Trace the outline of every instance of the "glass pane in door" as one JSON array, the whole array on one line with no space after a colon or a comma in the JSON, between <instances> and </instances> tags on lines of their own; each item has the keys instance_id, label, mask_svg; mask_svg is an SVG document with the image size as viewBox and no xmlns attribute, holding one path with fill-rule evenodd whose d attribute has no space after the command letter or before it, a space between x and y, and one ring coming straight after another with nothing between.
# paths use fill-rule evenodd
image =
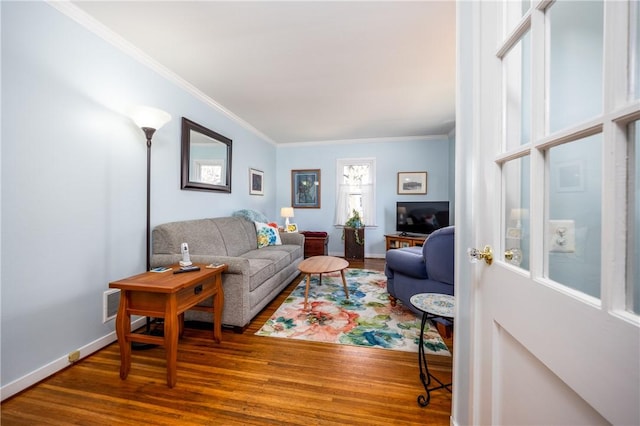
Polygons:
<instances>
[{"instance_id":1,"label":"glass pane in door","mask_svg":"<svg viewBox=\"0 0 640 426\"><path fill-rule=\"evenodd\" d=\"M602 112L603 70L603 1L556 1L548 9L549 34L548 57L549 64L548 129L552 133L595 117Z\"/></svg>"},{"instance_id":2,"label":"glass pane in door","mask_svg":"<svg viewBox=\"0 0 640 426\"><path fill-rule=\"evenodd\" d=\"M529 230L530 166L529 156L516 159L506 162L503 166L503 196L505 209L503 218L504 228L503 243L504 241L503 251L506 255L505 260L510 263L529 271L529 242L530 234Z\"/></svg>"},{"instance_id":3,"label":"glass pane in door","mask_svg":"<svg viewBox=\"0 0 640 426\"><path fill-rule=\"evenodd\" d=\"M629 128L628 167L628 207L629 209L627 218L628 230L627 275L627 289L626 300L627 310L640 315L640 121L636 121Z\"/></svg>"},{"instance_id":4,"label":"glass pane in door","mask_svg":"<svg viewBox=\"0 0 640 426\"><path fill-rule=\"evenodd\" d=\"M528 31L513 48L503 57L503 66L505 90L504 113L506 149L508 150L529 142L531 137L530 117L531 113L531 48L530 35Z\"/></svg>"},{"instance_id":5,"label":"glass pane in door","mask_svg":"<svg viewBox=\"0 0 640 426\"><path fill-rule=\"evenodd\" d=\"M601 260L601 222L609 219L605 210L603 218L601 189L602 167L602 134L597 134L592 136L551 148L546 153L548 171L546 202L548 214L545 223L546 236L545 243L545 253L547 257L546 276L559 283L594 297L600 298Z\"/></svg>"},{"instance_id":6,"label":"glass pane in door","mask_svg":"<svg viewBox=\"0 0 640 426\"><path fill-rule=\"evenodd\" d=\"M637 2L631 2L630 31L631 36L630 39L630 50L631 48L630 57L631 65L630 70L631 74L630 79L632 82L632 87L631 94L635 100L636 99L640 98L640 4Z\"/></svg>"}]
</instances>

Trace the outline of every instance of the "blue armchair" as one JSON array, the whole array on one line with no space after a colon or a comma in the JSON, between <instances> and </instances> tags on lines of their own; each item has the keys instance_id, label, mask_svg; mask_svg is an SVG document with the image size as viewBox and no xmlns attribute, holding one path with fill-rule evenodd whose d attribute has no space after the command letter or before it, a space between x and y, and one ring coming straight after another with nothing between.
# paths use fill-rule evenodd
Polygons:
<instances>
[{"instance_id":1,"label":"blue armchair","mask_svg":"<svg viewBox=\"0 0 640 426\"><path fill-rule=\"evenodd\" d=\"M385 274L387 278L387 289L393 304L397 300L415 312L421 314L410 302L411 295L422 293L436 293L454 295L454 225L434 231L427 239L423 247L411 247L387 250L386 255Z\"/></svg>"}]
</instances>

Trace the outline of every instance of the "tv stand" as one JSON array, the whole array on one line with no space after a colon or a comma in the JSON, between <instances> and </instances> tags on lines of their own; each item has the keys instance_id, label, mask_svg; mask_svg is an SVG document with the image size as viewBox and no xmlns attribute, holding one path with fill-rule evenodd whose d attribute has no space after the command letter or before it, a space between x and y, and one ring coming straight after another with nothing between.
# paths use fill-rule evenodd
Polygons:
<instances>
[{"instance_id":1,"label":"tv stand","mask_svg":"<svg viewBox=\"0 0 640 426\"><path fill-rule=\"evenodd\" d=\"M405 232L398 234L389 234L385 235L386 243L386 250L407 247L422 246L429 235L415 235L411 236Z\"/></svg>"}]
</instances>

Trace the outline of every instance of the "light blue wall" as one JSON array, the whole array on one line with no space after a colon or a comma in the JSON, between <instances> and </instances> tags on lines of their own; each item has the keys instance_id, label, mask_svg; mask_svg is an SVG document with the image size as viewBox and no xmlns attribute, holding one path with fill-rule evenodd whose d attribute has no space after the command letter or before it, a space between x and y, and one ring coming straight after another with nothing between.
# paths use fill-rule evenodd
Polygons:
<instances>
[{"instance_id":1,"label":"light blue wall","mask_svg":"<svg viewBox=\"0 0 640 426\"><path fill-rule=\"evenodd\" d=\"M344 256L344 245L342 239L342 228L334 226L336 195L336 163L337 159L372 157L376 159L376 183L377 227L373 228L367 227L365 237L365 257L384 257L385 249L385 234L395 232L395 201L450 200L450 175L451 171L450 148L451 143L446 135L414 140L390 140L378 139L365 142L312 144L286 146L278 146L276 180L280 183L277 198L277 206L291 206L291 169L321 169L321 209L294 209L295 216L293 220L301 230L324 231L329 233L329 254ZM397 172L428 171L427 195L397 195ZM284 219L278 218L277 222L282 223Z\"/></svg>"},{"instance_id":2,"label":"light blue wall","mask_svg":"<svg viewBox=\"0 0 640 426\"><path fill-rule=\"evenodd\" d=\"M206 102L97 36L44 2L2 2L0 8L2 46L1 233L1 384L2 388L65 361L68 353L96 342L114 332L113 320L102 324L102 297L110 282L145 270L146 145L144 135L124 113L129 106L141 104L163 109L174 117L153 137L151 226L171 221L228 215L241 208L257 209L280 223L279 208L290 204L290 169L322 168L322 208L318 210L296 210L295 221L304 229L325 230L331 233L331 253L343 253L341 232L333 227L336 158L377 157L378 209L379 228L367 230L367 255L384 255L384 233L394 231L394 204L399 199L449 200L451 163L448 137L409 142L387 141L333 145L277 147ZM232 194L180 190L180 120L184 116L233 140ZM428 170L428 196L397 196L396 191L396 172ZM264 196L249 196L249 167L264 171Z\"/></svg>"},{"instance_id":3,"label":"light blue wall","mask_svg":"<svg viewBox=\"0 0 640 426\"><path fill-rule=\"evenodd\" d=\"M39 2L2 2L2 177L1 181L2 219L1 382L3 386L113 331L113 321L102 324L102 296L110 281L141 272L145 269L146 173L146 148L144 135L123 112L130 105L145 104L168 111L174 118L154 136L152 152L152 225L181 219L224 216L240 208L253 208L267 213L275 211L275 180L265 181L265 196L249 196L249 166L263 170L268 177L275 174L275 145L259 138L234 121L98 37L47 4ZM180 120L183 115L233 140L232 195L180 190Z\"/></svg>"}]
</instances>

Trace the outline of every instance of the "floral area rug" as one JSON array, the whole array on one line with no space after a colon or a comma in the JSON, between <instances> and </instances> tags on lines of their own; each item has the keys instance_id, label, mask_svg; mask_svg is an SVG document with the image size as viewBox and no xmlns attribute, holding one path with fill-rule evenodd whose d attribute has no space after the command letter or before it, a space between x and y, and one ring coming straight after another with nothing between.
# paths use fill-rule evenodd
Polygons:
<instances>
[{"instance_id":1,"label":"floral area rug","mask_svg":"<svg viewBox=\"0 0 640 426\"><path fill-rule=\"evenodd\" d=\"M305 277L256 335L381 348L411 352L418 352L421 318L398 301L395 307L391 306L386 288L386 276L381 272L362 269L346 269L345 274L350 298L345 297L342 281L339 273L323 274L321 286L317 275L312 275L309 293L309 310L304 310ZM434 325L429 323L425 328L424 343L426 353L450 356L450 353Z\"/></svg>"}]
</instances>

